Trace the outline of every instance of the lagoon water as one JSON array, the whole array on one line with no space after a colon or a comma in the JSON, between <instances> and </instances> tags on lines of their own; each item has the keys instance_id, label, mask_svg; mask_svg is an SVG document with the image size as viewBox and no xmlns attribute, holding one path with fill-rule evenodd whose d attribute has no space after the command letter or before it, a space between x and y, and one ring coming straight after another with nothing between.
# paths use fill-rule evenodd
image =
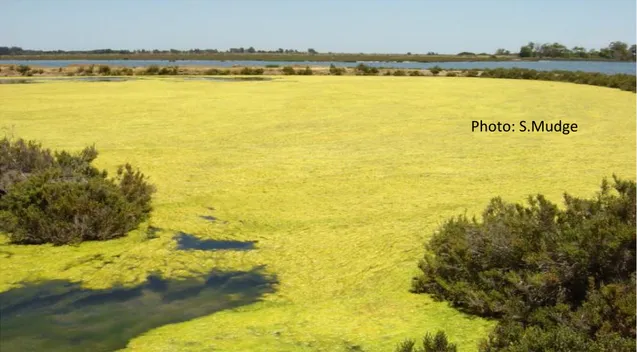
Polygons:
<instances>
[{"instance_id":1,"label":"lagoon water","mask_svg":"<svg viewBox=\"0 0 637 352\"><path fill-rule=\"evenodd\" d=\"M607 74L636 74L636 67L634 62L586 61L493 61L471 62L467 61L459 62L431 62L427 63L419 62L363 62L367 65L375 67L386 67L406 69L426 69L437 65L445 69L473 69L496 68L523 68L543 71L558 70L596 72ZM202 66L219 67L276 65L280 66L293 65L304 65L326 67L332 64L343 67L354 67L361 62L324 62L302 61L231 61L209 60L178 60L173 62L166 60L1 60L0 64L26 65L48 67L65 67L71 65L105 65L135 67L143 67L152 65L165 66Z\"/></svg>"}]
</instances>

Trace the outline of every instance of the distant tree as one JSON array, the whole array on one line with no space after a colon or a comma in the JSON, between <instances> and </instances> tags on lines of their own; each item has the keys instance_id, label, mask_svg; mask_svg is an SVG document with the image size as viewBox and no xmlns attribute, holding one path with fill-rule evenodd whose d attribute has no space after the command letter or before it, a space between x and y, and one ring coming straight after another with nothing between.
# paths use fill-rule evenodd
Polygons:
<instances>
[{"instance_id":1,"label":"distant tree","mask_svg":"<svg viewBox=\"0 0 637 352\"><path fill-rule=\"evenodd\" d=\"M250 46L247 50L248 53L254 53L256 52L255 48L251 46L251 48Z\"/></svg>"},{"instance_id":2,"label":"distant tree","mask_svg":"<svg viewBox=\"0 0 637 352\"><path fill-rule=\"evenodd\" d=\"M308 49L308 53L312 55L317 54L319 53L315 50L316 49L310 48Z\"/></svg>"},{"instance_id":3,"label":"distant tree","mask_svg":"<svg viewBox=\"0 0 637 352\"><path fill-rule=\"evenodd\" d=\"M520 49L519 56L522 57L530 57L534 56L534 43L532 42L528 42L530 43L525 46L522 46Z\"/></svg>"},{"instance_id":4,"label":"distant tree","mask_svg":"<svg viewBox=\"0 0 637 352\"><path fill-rule=\"evenodd\" d=\"M621 60L626 60L631 59L632 54L630 51L627 43L619 41L616 41L609 44L608 48L610 52L610 56L614 59Z\"/></svg>"},{"instance_id":5,"label":"distant tree","mask_svg":"<svg viewBox=\"0 0 637 352\"><path fill-rule=\"evenodd\" d=\"M496 50L495 55L510 55L510 51L502 48L500 48Z\"/></svg>"}]
</instances>

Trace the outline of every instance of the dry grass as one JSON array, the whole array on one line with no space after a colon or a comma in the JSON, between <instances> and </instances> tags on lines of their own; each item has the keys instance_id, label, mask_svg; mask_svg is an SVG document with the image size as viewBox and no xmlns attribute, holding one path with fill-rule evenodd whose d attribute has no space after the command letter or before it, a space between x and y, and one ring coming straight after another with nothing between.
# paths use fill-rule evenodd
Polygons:
<instances>
[{"instance_id":1,"label":"dry grass","mask_svg":"<svg viewBox=\"0 0 637 352\"><path fill-rule=\"evenodd\" d=\"M159 238L147 241L140 230L127 238L103 243L87 243L77 247L15 246L0 242L0 292L15 287L23 280L67 279L81 282L87 287L108 287L117 282L137 283L152 271L159 271L166 277L192 276L215 267L243 270L262 263L281 280L277 292L258 304L152 330L130 342L129 349L139 351L346 351L359 344L364 351L390 351L402 338L420 338L425 332L443 328L462 350L475 350L477 341L488 333L492 323L466 316L426 296L407 293L426 239L443 219L459 213L479 211L496 194L514 202L539 191L557 202L564 191L588 197L595 191L601 178L615 172L624 177L635 177L635 94L604 88L552 82L460 78L354 77L294 77L267 82L225 83L153 79L116 83L61 82L41 84L0 86L0 127L8 127L21 137L41 140L47 147L77 150L94 142L101 153L96 164L111 171L126 160L141 168L158 187L152 224L163 229ZM469 131L473 119L514 122L521 120L561 120L578 123L581 132L569 135L513 134L479 134ZM176 252L172 235L179 230L207 238L258 240L258 250L246 252ZM209 214L228 222L212 224L197 216ZM108 263L87 260L99 253Z\"/></svg>"}]
</instances>

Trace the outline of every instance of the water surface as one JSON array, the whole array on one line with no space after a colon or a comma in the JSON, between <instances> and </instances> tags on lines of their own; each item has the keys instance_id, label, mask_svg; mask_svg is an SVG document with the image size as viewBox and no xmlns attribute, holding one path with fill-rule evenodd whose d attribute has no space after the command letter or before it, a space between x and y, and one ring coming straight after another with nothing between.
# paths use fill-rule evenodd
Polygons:
<instances>
[{"instance_id":1,"label":"water surface","mask_svg":"<svg viewBox=\"0 0 637 352\"><path fill-rule=\"evenodd\" d=\"M249 250L254 249L254 244L257 242L251 241L242 242L244 241L226 240L202 240L195 236L181 232L179 232L175 237L179 250Z\"/></svg>"},{"instance_id":2,"label":"water surface","mask_svg":"<svg viewBox=\"0 0 637 352\"><path fill-rule=\"evenodd\" d=\"M0 351L5 352L52 352L108 352L124 348L131 339L150 330L164 325L182 322L211 314L215 312L257 302L264 294L274 292L274 286L277 282L276 278L265 274L261 266L246 272L235 271L231 272L212 271L206 277L168 280L152 275L141 285L98 290L84 289L77 283L59 280L30 283L22 287L0 293L0 328L2 341Z\"/></svg>"},{"instance_id":3,"label":"water surface","mask_svg":"<svg viewBox=\"0 0 637 352\"><path fill-rule=\"evenodd\" d=\"M495 68L525 68L543 71L552 70L558 70L596 72L611 74L622 73L636 75L635 62L591 61L555 61L547 60L545 61L479 61L426 63L416 62L363 62L367 65L377 67L386 67L408 69L426 69L437 65L445 69L472 69ZM359 63L347 62L281 61L251 61L247 60L233 61L209 60L178 60L174 62L166 60L0 60L0 64L26 65L58 68L73 65L105 65L135 67L144 67L152 65L165 66L207 66L212 67L255 66L276 65L281 67L288 65L305 65L323 67L327 67L331 64L343 67L354 67Z\"/></svg>"}]
</instances>

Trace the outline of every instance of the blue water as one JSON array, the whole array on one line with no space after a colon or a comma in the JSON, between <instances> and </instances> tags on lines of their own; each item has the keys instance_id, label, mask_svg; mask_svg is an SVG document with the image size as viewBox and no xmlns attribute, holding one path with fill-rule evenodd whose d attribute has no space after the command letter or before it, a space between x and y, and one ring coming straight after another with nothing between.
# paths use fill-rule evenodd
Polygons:
<instances>
[{"instance_id":1,"label":"blue water","mask_svg":"<svg viewBox=\"0 0 637 352\"><path fill-rule=\"evenodd\" d=\"M558 70L596 72L608 74L616 74L620 73L636 75L636 67L634 62L561 61L552 61L548 60L531 62L527 61L499 61L465 62L424 63L416 62L364 62L367 66L380 67L386 67L406 69L426 69L437 65L445 69L472 69L495 68L525 68L543 71ZM0 64L10 64L49 67L65 67L71 65L106 65L136 67L143 67L151 65L166 66L176 65L181 66L203 66L220 67L277 65L281 66L292 65L303 65L327 67L331 64L343 67L354 67L359 63L346 62L285 61L281 62L265 61L230 61L208 60L179 60L175 62L164 60L1 60Z\"/></svg>"}]
</instances>

